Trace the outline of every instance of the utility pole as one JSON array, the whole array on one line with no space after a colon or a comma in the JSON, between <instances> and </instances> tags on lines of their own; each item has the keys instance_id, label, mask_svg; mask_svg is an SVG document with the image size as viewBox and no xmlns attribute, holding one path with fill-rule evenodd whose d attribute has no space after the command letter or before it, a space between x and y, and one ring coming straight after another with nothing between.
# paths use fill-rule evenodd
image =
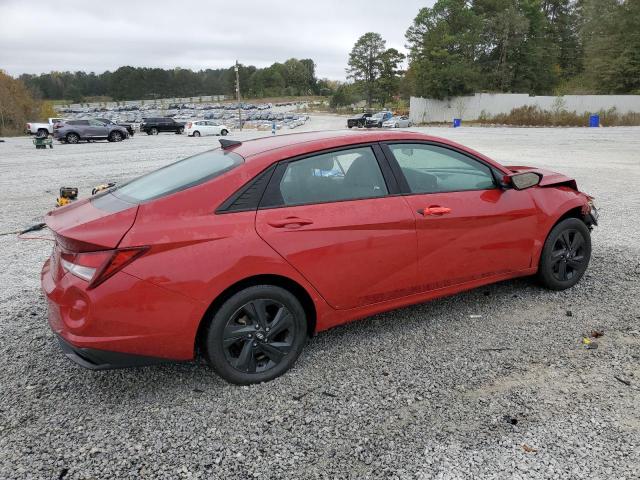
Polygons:
<instances>
[{"instance_id":1,"label":"utility pole","mask_svg":"<svg viewBox=\"0 0 640 480\"><path fill-rule=\"evenodd\" d=\"M242 117L241 113L240 94L239 70L239 64L237 59L236 62L235 66L236 82L236 89L238 108L238 113L239 127L241 131L242 129Z\"/></svg>"}]
</instances>

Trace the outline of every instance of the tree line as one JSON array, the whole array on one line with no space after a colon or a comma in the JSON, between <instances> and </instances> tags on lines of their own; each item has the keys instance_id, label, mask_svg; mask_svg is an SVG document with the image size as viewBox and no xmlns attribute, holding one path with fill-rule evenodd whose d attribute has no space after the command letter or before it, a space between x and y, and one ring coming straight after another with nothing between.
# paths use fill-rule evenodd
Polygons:
<instances>
[{"instance_id":1,"label":"tree line","mask_svg":"<svg viewBox=\"0 0 640 480\"><path fill-rule=\"evenodd\" d=\"M115 100L130 100L175 97L191 97L203 95L227 95L235 98L235 83L236 79L234 67L196 71L180 68L170 69L123 66L112 72L108 71L100 74L81 72L52 72L39 75L23 74L19 78L37 97L48 99L67 99L77 103L87 97L109 97ZM253 98L279 96L329 95L328 82L316 78L314 61L310 59L299 59L292 58L282 63L275 63L265 69L252 66L238 65L242 97Z\"/></svg>"},{"instance_id":2,"label":"tree line","mask_svg":"<svg viewBox=\"0 0 640 480\"><path fill-rule=\"evenodd\" d=\"M371 32L365 34L355 44L349 57L347 73L353 83L341 86L331 101L336 106L348 104L359 97L371 104L374 97L382 106L390 96L418 96L441 99L478 92L505 92L539 94L595 93L600 94L640 93L640 0L438 0L433 7L422 8L406 32L406 46L409 52L406 72L398 70L403 55L385 48L385 42L379 34Z\"/></svg>"},{"instance_id":3,"label":"tree line","mask_svg":"<svg viewBox=\"0 0 640 480\"><path fill-rule=\"evenodd\" d=\"M240 65L239 70L242 96L246 98L310 95L331 96L331 105L335 107L351 104L363 99L370 105L374 103L384 106L394 99L406 99L412 95L440 99L477 92L505 92L539 94L611 94L640 93L640 0L437 0L434 6L420 9L405 34L408 56L387 45L380 33L368 32L361 36L352 48L348 59L347 82L335 82L316 78L315 64L312 59L292 59L263 68ZM235 98L235 67L202 70L147 68L124 66L101 74L78 72L52 72L40 75L23 74L19 78L37 98L79 101L87 97L109 97L115 100L149 99L167 97L190 97L204 95L227 95Z\"/></svg>"}]
</instances>

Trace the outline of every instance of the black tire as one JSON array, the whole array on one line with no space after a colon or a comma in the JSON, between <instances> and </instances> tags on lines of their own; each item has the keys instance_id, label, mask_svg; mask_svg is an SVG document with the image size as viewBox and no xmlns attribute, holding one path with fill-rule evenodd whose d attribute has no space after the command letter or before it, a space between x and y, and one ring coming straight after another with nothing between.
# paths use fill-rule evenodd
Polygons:
<instances>
[{"instance_id":1,"label":"black tire","mask_svg":"<svg viewBox=\"0 0 640 480\"><path fill-rule=\"evenodd\" d=\"M200 137L201 135L199 131L194 131L193 134L194 137Z\"/></svg>"},{"instance_id":2,"label":"black tire","mask_svg":"<svg viewBox=\"0 0 640 480\"><path fill-rule=\"evenodd\" d=\"M354 126L349 124L348 127L349 129L354 128L352 127Z\"/></svg>"},{"instance_id":3,"label":"black tire","mask_svg":"<svg viewBox=\"0 0 640 480\"><path fill-rule=\"evenodd\" d=\"M118 131L114 131L109 135L108 140L111 142L119 142L123 140L123 136L122 133Z\"/></svg>"},{"instance_id":4,"label":"black tire","mask_svg":"<svg viewBox=\"0 0 640 480\"><path fill-rule=\"evenodd\" d=\"M154 127L149 130L149 131L151 135L158 135L159 132L157 128L155 127Z\"/></svg>"},{"instance_id":5,"label":"black tire","mask_svg":"<svg viewBox=\"0 0 640 480\"><path fill-rule=\"evenodd\" d=\"M180 127L176 130L176 134L182 134L184 130L184 128L183 127Z\"/></svg>"},{"instance_id":6,"label":"black tire","mask_svg":"<svg viewBox=\"0 0 640 480\"><path fill-rule=\"evenodd\" d=\"M148 135L151 135L151 132L148 130L144 132Z\"/></svg>"},{"instance_id":7,"label":"black tire","mask_svg":"<svg viewBox=\"0 0 640 480\"><path fill-rule=\"evenodd\" d=\"M48 136L49 135L49 131L46 129L39 129L37 132L36 137L39 138L43 138Z\"/></svg>"},{"instance_id":8,"label":"black tire","mask_svg":"<svg viewBox=\"0 0 640 480\"><path fill-rule=\"evenodd\" d=\"M228 132L226 129L222 129L224 130L221 130L220 134L223 136L225 136L229 133Z\"/></svg>"},{"instance_id":9,"label":"black tire","mask_svg":"<svg viewBox=\"0 0 640 480\"><path fill-rule=\"evenodd\" d=\"M68 133L66 136L66 142L69 144L77 144L80 140L80 138L78 134L74 133Z\"/></svg>"},{"instance_id":10,"label":"black tire","mask_svg":"<svg viewBox=\"0 0 640 480\"><path fill-rule=\"evenodd\" d=\"M544 287L554 290L563 290L573 287L581 278L587 269L591 254L591 241L589 229L584 222L576 218L567 218L556 225L549 234L545 242L541 255L538 273L538 280Z\"/></svg>"},{"instance_id":11,"label":"black tire","mask_svg":"<svg viewBox=\"0 0 640 480\"><path fill-rule=\"evenodd\" d=\"M257 285L245 289L235 294L224 303L211 318L205 337L204 351L207 361L220 376L231 383L245 385L268 381L280 376L292 366L300 354L307 338L307 324L305 311L296 297L289 291L273 285Z\"/></svg>"}]
</instances>

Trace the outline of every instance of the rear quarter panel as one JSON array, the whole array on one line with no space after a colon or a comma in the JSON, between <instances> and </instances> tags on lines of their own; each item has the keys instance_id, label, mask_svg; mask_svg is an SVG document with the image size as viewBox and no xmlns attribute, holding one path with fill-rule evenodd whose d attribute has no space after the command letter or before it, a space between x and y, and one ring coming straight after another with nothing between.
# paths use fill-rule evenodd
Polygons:
<instances>
[{"instance_id":1,"label":"rear quarter panel","mask_svg":"<svg viewBox=\"0 0 640 480\"><path fill-rule=\"evenodd\" d=\"M200 303L199 321L191 323L185 334L194 338L201 318L215 299L230 286L249 277L268 274L286 277L301 285L308 292L315 304L319 319L324 309L330 308L313 287L267 244L259 237L255 229L255 211L215 214L215 208L259 171L249 168L239 168L228 173L211 182L141 205L134 225L123 238L120 247L145 245L151 245L149 252L125 268L126 273L172 291L180 293Z\"/></svg>"}]
</instances>

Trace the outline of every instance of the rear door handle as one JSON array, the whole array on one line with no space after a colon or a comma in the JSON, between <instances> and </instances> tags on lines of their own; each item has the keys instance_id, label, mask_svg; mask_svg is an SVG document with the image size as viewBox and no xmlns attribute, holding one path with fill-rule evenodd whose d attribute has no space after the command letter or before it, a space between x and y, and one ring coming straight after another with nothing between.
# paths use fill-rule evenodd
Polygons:
<instances>
[{"instance_id":1,"label":"rear door handle","mask_svg":"<svg viewBox=\"0 0 640 480\"><path fill-rule=\"evenodd\" d=\"M274 228L298 228L302 226L307 225L313 224L313 221L310 219L308 219L293 217L277 220L272 220L267 223Z\"/></svg>"},{"instance_id":2,"label":"rear door handle","mask_svg":"<svg viewBox=\"0 0 640 480\"><path fill-rule=\"evenodd\" d=\"M426 207L422 210L417 211L420 213L424 216L432 215L436 215L437 216L451 213L451 208L438 206L433 206L429 207Z\"/></svg>"}]
</instances>

